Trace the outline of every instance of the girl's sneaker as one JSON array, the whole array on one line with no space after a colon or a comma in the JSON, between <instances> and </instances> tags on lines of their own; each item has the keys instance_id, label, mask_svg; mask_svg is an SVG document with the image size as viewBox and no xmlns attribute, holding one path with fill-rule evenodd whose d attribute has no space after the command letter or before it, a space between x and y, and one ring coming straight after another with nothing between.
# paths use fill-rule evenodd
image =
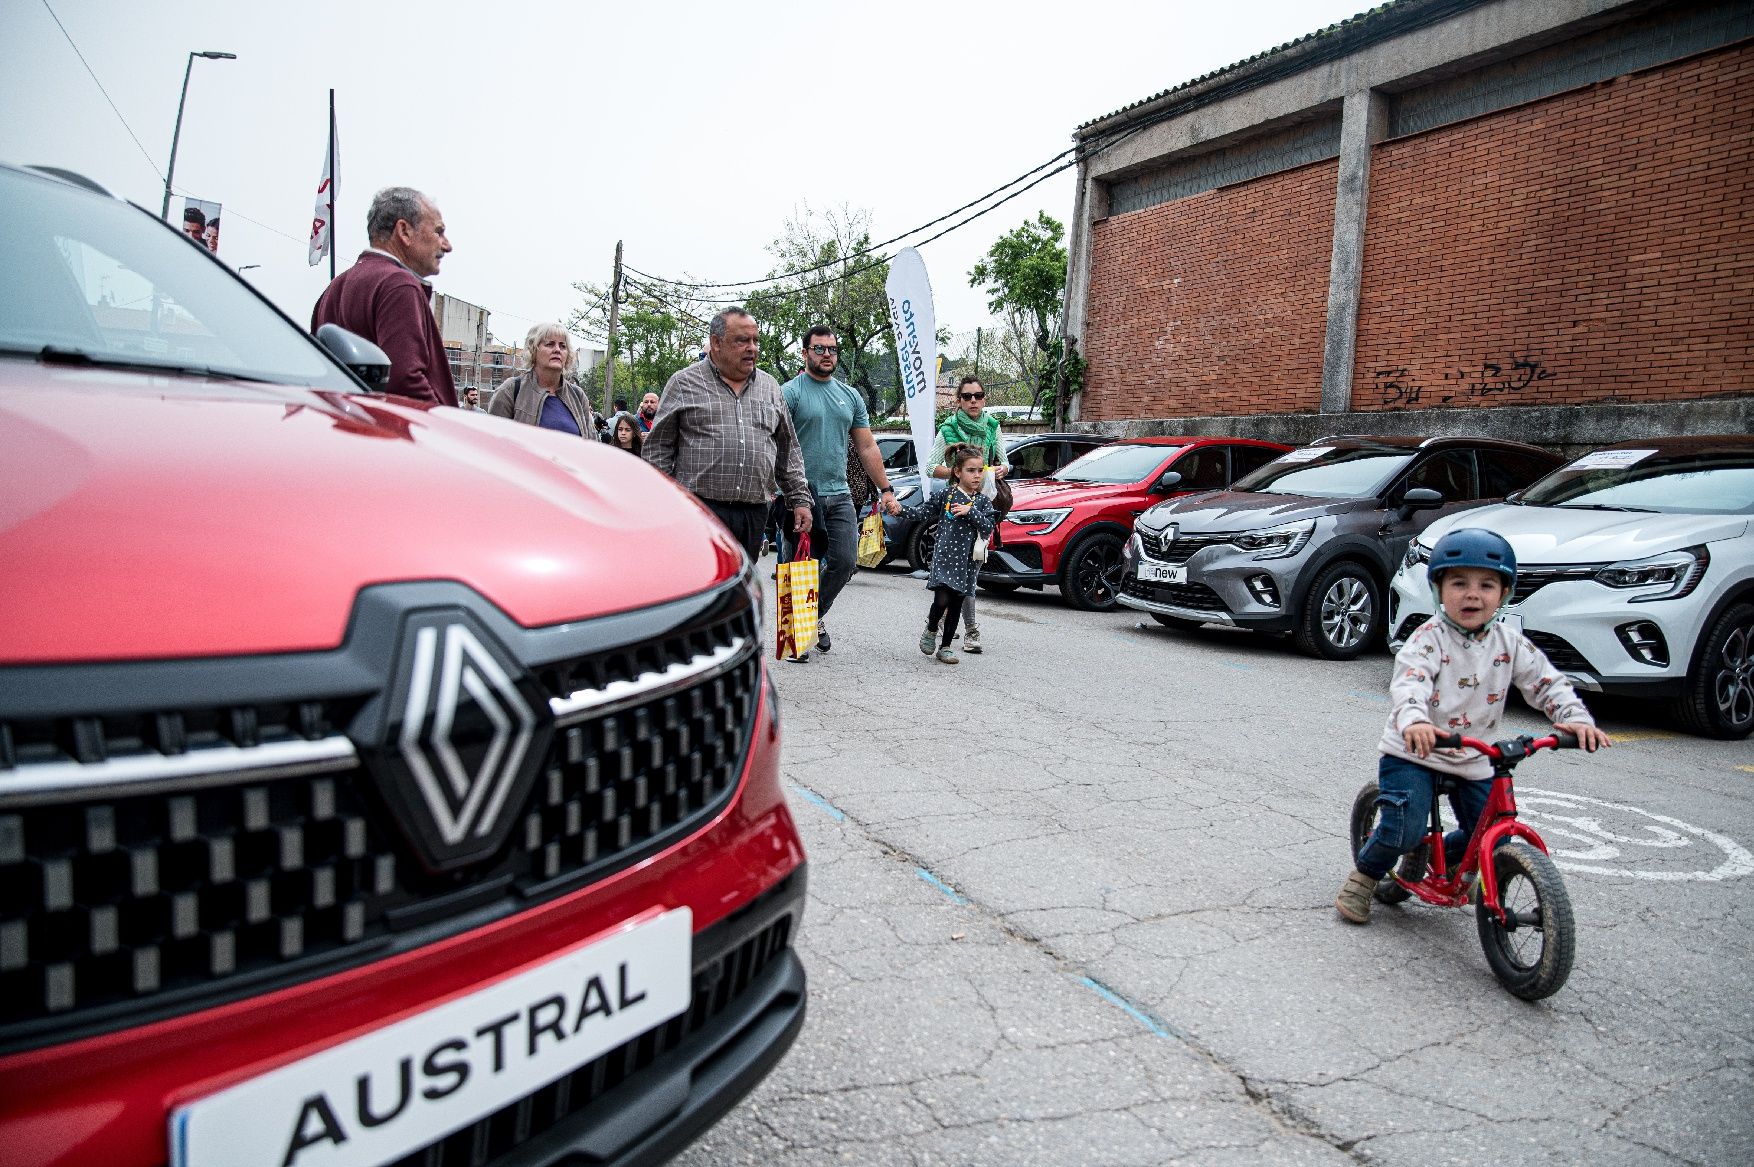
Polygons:
<instances>
[{"instance_id":1,"label":"girl's sneaker","mask_svg":"<svg viewBox=\"0 0 1754 1167\"><path fill-rule=\"evenodd\" d=\"M947 664L958 664L960 659L953 649L947 646L939 648L936 652L936 658L939 662Z\"/></svg>"},{"instance_id":2,"label":"girl's sneaker","mask_svg":"<svg viewBox=\"0 0 1754 1167\"><path fill-rule=\"evenodd\" d=\"M979 631L977 627L968 627L962 637L962 645L964 652L972 654L982 654Z\"/></svg>"},{"instance_id":3,"label":"girl's sneaker","mask_svg":"<svg viewBox=\"0 0 1754 1167\"><path fill-rule=\"evenodd\" d=\"M920 651L927 655L932 655L935 651L938 634L932 629L928 627L921 635L919 642Z\"/></svg>"}]
</instances>

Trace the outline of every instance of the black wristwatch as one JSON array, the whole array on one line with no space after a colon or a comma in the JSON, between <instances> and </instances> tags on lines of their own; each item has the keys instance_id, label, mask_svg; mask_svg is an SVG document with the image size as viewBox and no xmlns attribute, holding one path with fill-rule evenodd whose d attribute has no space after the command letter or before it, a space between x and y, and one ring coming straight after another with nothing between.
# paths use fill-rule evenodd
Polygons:
<instances>
[{"instance_id":1,"label":"black wristwatch","mask_svg":"<svg viewBox=\"0 0 1754 1167\"><path fill-rule=\"evenodd\" d=\"M895 494L893 487L886 486L880 489L880 494Z\"/></svg>"}]
</instances>

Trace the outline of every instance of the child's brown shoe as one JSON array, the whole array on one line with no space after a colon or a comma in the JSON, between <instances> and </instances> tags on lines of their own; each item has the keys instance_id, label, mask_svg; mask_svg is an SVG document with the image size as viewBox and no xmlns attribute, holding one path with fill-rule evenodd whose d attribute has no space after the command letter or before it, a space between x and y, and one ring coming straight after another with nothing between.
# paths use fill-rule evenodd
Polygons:
<instances>
[{"instance_id":1,"label":"child's brown shoe","mask_svg":"<svg viewBox=\"0 0 1754 1167\"><path fill-rule=\"evenodd\" d=\"M1364 873L1355 870L1350 874L1335 900L1335 906L1344 919L1353 924L1369 924L1371 906L1377 881Z\"/></svg>"}]
</instances>

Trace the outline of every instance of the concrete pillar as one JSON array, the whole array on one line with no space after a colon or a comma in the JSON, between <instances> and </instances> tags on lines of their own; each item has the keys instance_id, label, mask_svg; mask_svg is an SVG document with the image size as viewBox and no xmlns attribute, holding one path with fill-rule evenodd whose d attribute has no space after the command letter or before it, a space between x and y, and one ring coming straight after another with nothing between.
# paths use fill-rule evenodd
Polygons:
<instances>
[{"instance_id":1,"label":"concrete pillar","mask_svg":"<svg viewBox=\"0 0 1754 1167\"><path fill-rule=\"evenodd\" d=\"M1387 116L1385 100L1373 90L1361 90L1345 96L1335 208L1329 294L1324 351L1321 405L1322 413L1347 412L1350 408L1369 187L1369 172L1372 147L1387 135Z\"/></svg>"},{"instance_id":2,"label":"concrete pillar","mask_svg":"<svg viewBox=\"0 0 1754 1167\"><path fill-rule=\"evenodd\" d=\"M1088 175L1088 160L1079 163L1074 208L1068 244L1068 273L1065 299L1063 332L1066 337L1077 339L1080 354L1085 354L1084 335L1088 317L1093 229L1095 222L1107 217L1109 208L1108 187ZM1074 399L1065 403L1066 420L1076 420L1081 410L1081 400Z\"/></svg>"}]
</instances>

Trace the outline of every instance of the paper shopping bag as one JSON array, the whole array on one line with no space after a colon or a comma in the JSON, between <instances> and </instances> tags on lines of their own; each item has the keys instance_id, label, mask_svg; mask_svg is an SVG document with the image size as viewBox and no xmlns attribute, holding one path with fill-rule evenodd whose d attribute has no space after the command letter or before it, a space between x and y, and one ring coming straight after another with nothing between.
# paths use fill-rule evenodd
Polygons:
<instances>
[{"instance_id":1,"label":"paper shopping bag","mask_svg":"<svg viewBox=\"0 0 1754 1167\"><path fill-rule=\"evenodd\" d=\"M776 593L778 613L776 623L776 659L800 659L814 647L818 633L819 564L810 554L810 542L807 534L799 538L795 560L779 562L776 572Z\"/></svg>"},{"instance_id":2,"label":"paper shopping bag","mask_svg":"<svg viewBox=\"0 0 1754 1167\"><path fill-rule=\"evenodd\" d=\"M875 503L872 510L861 522L856 560L858 567L873 568L880 566L884 560L886 552L886 534L882 518Z\"/></svg>"}]
</instances>

